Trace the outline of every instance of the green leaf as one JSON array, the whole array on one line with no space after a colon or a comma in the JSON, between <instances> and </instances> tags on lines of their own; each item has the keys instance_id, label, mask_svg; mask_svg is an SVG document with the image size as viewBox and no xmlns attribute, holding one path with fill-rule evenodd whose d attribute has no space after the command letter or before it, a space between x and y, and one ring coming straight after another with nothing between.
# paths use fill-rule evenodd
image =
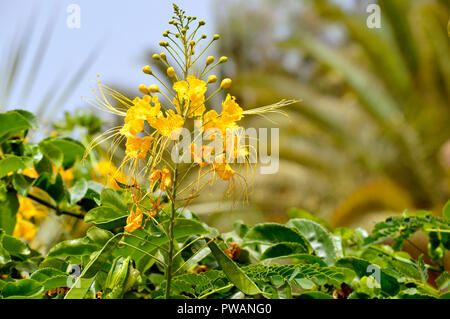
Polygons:
<instances>
[{"instance_id":1,"label":"green leaf","mask_svg":"<svg viewBox=\"0 0 450 319\"><path fill-rule=\"evenodd\" d=\"M373 276L380 283L382 291L386 293L391 296L395 296L399 292L400 288L398 281L394 277L387 275L385 271L380 269L379 265L372 264L366 260L354 257L347 257L340 259L336 262L336 266L349 268L355 271L355 272L359 278L366 276ZM379 278L377 278L377 268L379 271Z\"/></svg>"},{"instance_id":2,"label":"green leaf","mask_svg":"<svg viewBox=\"0 0 450 319\"><path fill-rule=\"evenodd\" d=\"M35 129L38 128L38 121L35 115L32 113L28 111L20 109L15 109L17 110L13 110L16 112L23 116L23 117L27 119L31 126L31 129Z\"/></svg>"},{"instance_id":3,"label":"green leaf","mask_svg":"<svg viewBox=\"0 0 450 319\"><path fill-rule=\"evenodd\" d=\"M0 143L12 136L21 132L29 129L33 126L28 119L24 115L19 112L15 111L11 111L6 113L0 113Z\"/></svg>"},{"instance_id":4,"label":"green leaf","mask_svg":"<svg viewBox=\"0 0 450 319\"><path fill-rule=\"evenodd\" d=\"M183 218L179 218L175 220L174 227L174 237L177 241L188 236L205 234L209 234L211 232L203 226L201 222L195 220ZM165 245L168 241L167 237L161 234L150 233L146 230L139 229L133 232L133 235L145 239L145 240L157 245ZM119 248L117 251L117 256L121 256L126 257L131 256L136 263L139 270L143 270L139 268L141 260L144 261L148 256L132 247L125 246ZM127 243L147 252L151 253L155 250L155 246L145 242L137 238L129 236L126 236L124 240ZM165 227L167 227L168 220L167 222L160 223Z\"/></svg>"},{"instance_id":5,"label":"green leaf","mask_svg":"<svg viewBox=\"0 0 450 319\"><path fill-rule=\"evenodd\" d=\"M66 273L62 271L55 268L48 267L46 268L42 268L36 271L31 275L30 279L32 279L39 282L44 282L49 279L56 276L67 275Z\"/></svg>"},{"instance_id":6,"label":"green leaf","mask_svg":"<svg viewBox=\"0 0 450 319\"><path fill-rule=\"evenodd\" d=\"M8 191L6 195L6 199L0 202L0 229L4 229L7 234L11 235L14 230L16 222L16 214L18 210L19 206L19 202L16 193L13 191Z\"/></svg>"},{"instance_id":7,"label":"green leaf","mask_svg":"<svg viewBox=\"0 0 450 319\"><path fill-rule=\"evenodd\" d=\"M66 137L62 138L48 138L42 141L40 144L45 144L47 148L51 146L58 149L63 155L62 164L65 169L72 167L75 163L75 162L79 160L83 157L85 150L84 146L79 142L71 138Z\"/></svg>"},{"instance_id":8,"label":"green leaf","mask_svg":"<svg viewBox=\"0 0 450 319\"><path fill-rule=\"evenodd\" d=\"M34 182L33 186L37 187L45 191L57 202L61 202L66 196L67 191L65 187L64 181L59 173L56 175L56 179L52 183L51 177L48 173L44 173Z\"/></svg>"},{"instance_id":9,"label":"green leaf","mask_svg":"<svg viewBox=\"0 0 450 319\"><path fill-rule=\"evenodd\" d=\"M51 161L46 156L42 156L42 158L36 163L35 164L35 168L39 175L41 175L45 173L49 175L52 175L53 173L53 169Z\"/></svg>"},{"instance_id":10,"label":"green leaf","mask_svg":"<svg viewBox=\"0 0 450 319\"><path fill-rule=\"evenodd\" d=\"M307 253L309 253L309 249L305 245L296 243L289 242L287 243L282 243L276 244L266 249L260 258L261 260L277 258L284 257L284 258L288 258L292 255Z\"/></svg>"},{"instance_id":11,"label":"green leaf","mask_svg":"<svg viewBox=\"0 0 450 319\"><path fill-rule=\"evenodd\" d=\"M260 294L261 292L254 282L226 255L217 245L213 240L208 245L212 253L221 267L228 279L241 291L245 294L249 295L253 295Z\"/></svg>"},{"instance_id":12,"label":"green leaf","mask_svg":"<svg viewBox=\"0 0 450 319\"><path fill-rule=\"evenodd\" d=\"M8 174L8 173L17 171L18 170L26 168L26 164L24 162L20 157L14 155L10 155L0 161L0 178L2 178Z\"/></svg>"},{"instance_id":13,"label":"green leaf","mask_svg":"<svg viewBox=\"0 0 450 319\"><path fill-rule=\"evenodd\" d=\"M44 287L38 282L34 280L30 279L19 280L14 282L10 282L5 285L2 290L2 294L4 298L15 299L36 299L41 297L44 290Z\"/></svg>"},{"instance_id":14,"label":"green leaf","mask_svg":"<svg viewBox=\"0 0 450 319\"><path fill-rule=\"evenodd\" d=\"M42 268L36 271L32 274L30 278L38 282L47 290L54 288L61 287L66 287L67 285L68 274L60 270L53 268Z\"/></svg>"},{"instance_id":15,"label":"green leaf","mask_svg":"<svg viewBox=\"0 0 450 319\"><path fill-rule=\"evenodd\" d=\"M88 189L88 185L85 179L80 179L69 189L70 199L70 204L74 204L81 200L85 195Z\"/></svg>"},{"instance_id":16,"label":"green leaf","mask_svg":"<svg viewBox=\"0 0 450 319\"><path fill-rule=\"evenodd\" d=\"M3 229L0 229L0 265L3 265L11 261L11 257L7 250L4 248L2 242L5 232Z\"/></svg>"},{"instance_id":17,"label":"green leaf","mask_svg":"<svg viewBox=\"0 0 450 319\"><path fill-rule=\"evenodd\" d=\"M445 219L450 221L450 199L445 205L443 209L443 216Z\"/></svg>"},{"instance_id":18,"label":"green leaf","mask_svg":"<svg viewBox=\"0 0 450 319\"><path fill-rule=\"evenodd\" d=\"M128 208L127 204L123 201L122 197L114 190L110 188L104 188L101 193L100 199L103 207L104 206L105 206L113 208L117 210L123 211L127 211L128 213Z\"/></svg>"},{"instance_id":19,"label":"green leaf","mask_svg":"<svg viewBox=\"0 0 450 319\"><path fill-rule=\"evenodd\" d=\"M123 234L119 233L112 237L86 266L81 274L77 279L74 284L65 297L65 299L82 299L85 295L88 290L95 279L95 277L98 272L112 255L112 251L115 249Z\"/></svg>"},{"instance_id":20,"label":"green leaf","mask_svg":"<svg viewBox=\"0 0 450 319\"><path fill-rule=\"evenodd\" d=\"M294 230L285 226L279 224L273 223L265 223L256 225L245 235L244 240L251 242L257 242L267 244L271 244L291 242L296 243L309 247L306 239L300 234Z\"/></svg>"},{"instance_id":21,"label":"green leaf","mask_svg":"<svg viewBox=\"0 0 450 319\"><path fill-rule=\"evenodd\" d=\"M126 225L126 220L129 213L126 211L121 211L111 207L104 206L100 206L90 210L84 217L84 221L87 223L93 223L101 228L108 229L112 229Z\"/></svg>"},{"instance_id":22,"label":"green leaf","mask_svg":"<svg viewBox=\"0 0 450 319\"><path fill-rule=\"evenodd\" d=\"M57 167L58 167L62 166L64 157L63 153L59 148L49 141L44 140L39 143L39 148L42 154L52 161Z\"/></svg>"},{"instance_id":23,"label":"green leaf","mask_svg":"<svg viewBox=\"0 0 450 319\"><path fill-rule=\"evenodd\" d=\"M317 256L321 257L329 265L333 265L336 257L335 245L331 234L326 230L319 224L313 221L305 219L291 219L286 225L294 228L298 230L308 241Z\"/></svg>"},{"instance_id":24,"label":"green leaf","mask_svg":"<svg viewBox=\"0 0 450 319\"><path fill-rule=\"evenodd\" d=\"M34 180L35 179L30 178L30 177L20 174L14 174L12 183L13 183L14 188L20 195L26 197L31 187Z\"/></svg>"},{"instance_id":25,"label":"green leaf","mask_svg":"<svg viewBox=\"0 0 450 319\"><path fill-rule=\"evenodd\" d=\"M89 255L98 250L99 246L93 243L89 243L84 237L79 239L67 240L59 243L52 247L48 253L48 257L59 257L76 256L80 256Z\"/></svg>"},{"instance_id":26,"label":"green leaf","mask_svg":"<svg viewBox=\"0 0 450 319\"><path fill-rule=\"evenodd\" d=\"M311 220L321 225L326 229L329 229L329 227L325 221L321 218L303 209L297 208L290 208L287 213L291 219L300 219L298 218Z\"/></svg>"},{"instance_id":27,"label":"green leaf","mask_svg":"<svg viewBox=\"0 0 450 319\"><path fill-rule=\"evenodd\" d=\"M25 243L18 239L8 235L3 235L2 241L2 245L5 250L12 256L18 257L21 258L25 258L31 254L31 250L29 248Z\"/></svg>"},{"instance_id":28,"label":"green leaf","mask_svg":"<svg viewBox=\"0 0 450 319\"><path fill-rule=\"evenodd\" d=\"M94 227L89 228L86 235L91 241L102 246L106 244L109 239L113 237L113 233L110 232L106 230L98 228L94 226Z\"/></svg>"}]
</instances>

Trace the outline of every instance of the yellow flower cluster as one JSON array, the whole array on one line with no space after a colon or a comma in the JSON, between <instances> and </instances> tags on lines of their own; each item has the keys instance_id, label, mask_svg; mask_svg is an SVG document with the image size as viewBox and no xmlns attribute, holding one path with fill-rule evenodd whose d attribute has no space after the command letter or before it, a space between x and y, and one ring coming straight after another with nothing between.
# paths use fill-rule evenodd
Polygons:
<instances>
[{"instance_id":1,"label":"yellow flower cluster","mask_svg":"<svg viewBox=\"0 0 450 319\"><path fill-rule=\"evenodd\" d=\"M206 82L197 78L193 75L188 76L186 81L184 80L174 83L173 88L177 94L176 95L173 102L176 106L178 113L182 113L179 105L185 105L188 110L187 117L191 118L195 116L201 116L205 111L205 94L207 90Z\"/></svg>"},{"instance_id":2,"label":"yellow flower cluster","mask_svg":"<svg viewBox=\"0 0 450 319\"><path fill-rule=\"evenodd\" d=\"M16 216L16 223L14 231L13 236L18 238L22 238L29 241L33 239L37 232L37 226L30 220L40 220L48 215L48 210L37 206L33 204L32 200L26 197L19 196L19 209Z\"/></svg>"},{"instance_id":3,"label":"yellow flower cluster","mask_svg":"<svg viewBox=\"0 0 450 319\"><path fill-rule=\"evenodd\" d=\"M158 181L160 190L173 196L176 191L177 171L178 163L173 166L158 168L168 147L173 140L177 140L183 128L190 127L189 121L202 125L196 128L203 132L211 128L216 128L225 143L223 149L229 152L227 137L227 130L237 130L241 127L237 124L245 115L275 112L279 108L296 101L287 101L255 109L243 111L233 95L227 94L221 105L220 113L213 109L207 110L206 103L217 94L231 87L232 80L228 78L223 79L217 89L206 97L209 86L217 82L217 75L209 74L216 66L227 62L227 57L221 57L215 64L215 57L209 56L203 61L199 60L213 42L219 39L219 35L215 35L202 49L201 45L207 37L196 32L206 23L202 20L196 21L196 17L186 16L174 6L176 15L169 23L175 28L174 32L167 30L162 35L169 40L158 43L166 50L158 54L154 54L153 59L159 62L166 69L165 73L172 83L168 86L154 73L148 64L141 71L157 80L165 88L161 91L158 84L139 85L139 90L143 95L132 100L99 82L100 95L95 93L95 106L125 118L122 127L110 129L116 144L126 139L125 148L126 155L120 168L129 163L129 176L135 185L137 179L148 176L151 192ZM233 140L234 147L231 154L222 153L210 146L197 147L194 140L190 150L196 164L201 168L209 167L207 174L213 173L212 181L217 176L223 180L232 182L228 185L234 185L234 177L237 173L226 160L229 158L248 157L248 146L241 147ZM127 220L127 231L133 231L142 225L142 211L136 207ZM113 106L108 100L107 95L121 103L120 107ZM213 141L218 135L210 137ZM199 49L201 54L195 54ZM94 147L94 143L87 150ZM166 101L161 103L160 98Z\"/></svg>"}]
</instances>

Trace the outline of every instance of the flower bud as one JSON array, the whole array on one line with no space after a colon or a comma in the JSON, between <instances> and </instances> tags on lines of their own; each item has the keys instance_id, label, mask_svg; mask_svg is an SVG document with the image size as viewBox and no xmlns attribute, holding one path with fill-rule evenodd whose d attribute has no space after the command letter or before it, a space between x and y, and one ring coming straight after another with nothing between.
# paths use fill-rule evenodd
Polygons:
<instances>
[{"instance_id":1,"label":"flower bud","mask_svg":"<svg viewBox=\"0 0 450 319\"><path fill-rule=\"evenodd\" d=\"M181 33L184 34L186 34L187 31L186 28L182 28L184 29L181 29Z\"/></svg>"},{"instance_id":2,"label":"flower bud","mask_svg":"<svg viewBox=\"0 0 450 319\"><path fill-rule=\"evenodd\" d=\"M214 57L212 56L208 56L206 60L206 65L210 65L211 64L214 62Z\"/></svg>"},{"instance_id":3,"label":"flower bud","mask_svg":"<svg viewBox=\"0 0 450 319\"><path fill-rule=\"evenodd\" d=\"M169 31L167 29L162 35L165 37L167 37L169 35Z\"/></svg>"},{"instance_id":4,"label":"flower bud","mask_svg":"<svg viewBox=\"0 0 450 319\"><path fill-rule=\"evenodd\" d=\"M226 56L222 56L219 61L219 63L226 63L228 59Z\"/></svg>"},{"instance_id":5,"label":"flower bud","mask_svg":"<svg viewBox=\"0 0 450 319\"><path fill-rule=\"evenodd\" d=\"M207 37L207 35L206 34L202 34L201 39L206 39Z\"/></svg>"},{"instance_id":6,"label":"flower bud","mask_svg":"<svg viewBox=\"0 0 450 319\"><path fill-rule=\"evenodd\" d=\"M173 78L175 75L175 71L173 67L169 67L167 70L167 75L171 78Z\"/></svg>"},{"instance_id":7,"label":"flower bud","mask_svg":"<svg viewBox=\"0 0 450 319\"><path fill-rule=\"evenodd\" d=\"M155 93L160 92L158 85L153 84L148 87L148 91L151 93Z\"/></svg>"},{"instance_id":8,"label":"flower bud","mask_svg":"<svg viewBox=\"0 0 450 319\"><path fill-rule=\"evenodd\" d=\"M161 59L165 60L166 62L167 58L167 57L165 53L163 52L161 52L160 55Z\"/></svg>"},{"instance_id":9,"label":"flower bud","mask_svg":"<svg viewBox=\"0 0 450 319\"><path fill-rule=\"evenodd\" d=\"M207 84L211 83L215 83L217 81L217 77L215 75L211 75L208 77Z\"/></svg>"},{"instance_id":10,"label":"flower bud","mask_svg":"<svg viewBox=\"0 0 450 319\"><path fill-rule=\"evenodd\" d=\"M202 26L206 24L204 20L200 20L199 23L200 26Z\"/></svg>"},{"instance_id":11,"label":"flower bud","mask_svg":"<svg viewBox=\"0 0 450 319\"><path fill-rule=\"evenodd\" d=\"M151 75L152 73L152 71L149 65L147 65L142 68L144 69L142 69L145 74Z\"/></svg>"},{"instance_id":12,"label":"flower bud","mask_svg":"<svg viewBox=\"0 0 450 319\"><path fill-rule=\"evenodd\" d=\"M103 299L114 299L123 298L123 295L133 287L140 276L139 272L133 267L133 263L130 257L122 258L124 257L117 257L113 262L104 284L104 290Z\"/></svg>"},{"instance_id":13,"label":"flower bud","mask_svg":"<svg viewBox=\"0 0 450 319\"><path fill-rule=\"evenodd\" d=\"M144 94L146 95L149 94L149 90L146 85L142 84L140 85L139 86L139 91Z\"/></svg>"},{"instance_id":14,"label":"flower bud","mask_svg":"<svg viewBox=\"0 0 450 319\"><path fill-rule=\"evenodd\" d=\"M231 87L232 81L230 78L226 78L222 80L220 88L223 89L229 89L227 88Z\"/></svg>"},{"instance_id":15,"label":"flower bud","mask_svg":"<svg viewBox=\"0 0 450 319\"><path fill-rule=\"evenodd\" d=\"M220 35L216 34L213 36L213 40L218 40L220 37Z\"/></svg>"},{"instance_id":16,"label":"flower bud","mask_svg":"<svg viewBox=\"0 0 450 319\"><path fill-rule=\"evenodd\" d=\"M196 42L193 40L191 40L190 43L191 46L195 46Z\"/></svg>"},{"instance_id":17,"label":"flower bud","mask_svg":"<svg viewBox=\"0 0 450 319\"><path fill-rule=\"evenodd\" d=\"M159 60L160 59L160 55L158 54L153 54L152 58L156 60Z\"/></svg>"}]
</instances>

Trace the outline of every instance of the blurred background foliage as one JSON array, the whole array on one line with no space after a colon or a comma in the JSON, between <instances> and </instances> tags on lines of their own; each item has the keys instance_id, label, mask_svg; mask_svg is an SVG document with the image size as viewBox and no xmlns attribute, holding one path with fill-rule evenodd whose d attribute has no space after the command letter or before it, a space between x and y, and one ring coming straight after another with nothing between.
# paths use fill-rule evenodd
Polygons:
<instances>
[{"instance_id":1,"label":"blurred background foliage","mask_svg":"<svg viewBox=\"0 0 450 319\"><path fill-rule=\"evenodd\" d=\"M274 124L258 117L246 119L246 127L280 127L280 171L274 175L260 175L257 170L249 190L249 204L234 206L222 196L227 185L215 186L193 202L191 209L219 228L231 228L230 219L241 219L250 224L264 220L282 222L290 218L285 212L292 206L314 213L334 226L360 226L370 229L374 222L407 209L430 209L438 214L450 194L450 46L447 28L450 8L446 0L315 1L283 0L231 0L226 2L214 0L215 30L222 36L216 53L230 57L219 75L233 78L232 92L244 108L271 104L282 98L301 98L302 102L288 107L289 119L279 116ZM0 106L7 105L12 89L24 91L22 105L26 105L34 78L46 56L46 50L54 28L50 18L42 35L36 52L28 52L27 44L33 35L33 18L18 32L14 42L7 45L1 62ZM55 85L61 80L56 76L35 112L43 122L53 119L98 55L98 48L89 49L71 73L63 74L67 84ZM86 143L100 130L102 123L91 111L81 110L68 114L53 126L58 135L75 137ZM375 2L381 6L381 29L369 29L366 24L368 4ZM131 92L126 83L108 84L128 96L134 97L138 90ZM17 87L18 71L21 67L29 80L26 87ZM159 50L150 48L140 64L136 63L136 71L152 60L151 55ZM23 67L23 56L32 55L34 68ZM106 157L107 144L99 151L98 161ZM220 105L220 99L216 99L209 106Z\"/></svg>"},{"instance_id":2,"label":"blurred background foliage","mask_svg":"<svg viewBox=\"0 0 450 319\"><path fill-rule=\"evenodd\" d=\"M370 229L373 222L406 209L430 209L438 213L450 194L450 45L447 30L449 6L447 1L380 0L381 14L381 28L369 29L365 23L370 14L366 12L367 5L375 1L280 1L265 0L261 1L242 1L216 2L218 31L222 36L221 47L217 50L231 59L222 72L235 80L231 91L244 106L271 104L279 98L301 98L303 102L289 107L290 121L280 119L280 172L273 176L257 175L250 201L272 219L286 219L286 208L293 206L317 213L335 226L363 226ZM247 122L247 126L268 126L266 121Z\"/></svg>"}]
</instances>

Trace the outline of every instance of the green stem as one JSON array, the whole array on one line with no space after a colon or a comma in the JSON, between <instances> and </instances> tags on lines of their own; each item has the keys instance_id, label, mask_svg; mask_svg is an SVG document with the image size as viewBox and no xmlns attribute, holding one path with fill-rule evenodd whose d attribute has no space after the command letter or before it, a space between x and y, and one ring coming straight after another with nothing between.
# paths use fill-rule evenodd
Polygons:
<instances>
[{"instance_id":1,"label":"green stem","mask_svg":"<svg viewBox=\"0 0 450 319\"><path fill-rule=\"evenodd\" d=\"M66 211L61 211L58 207L51 204L40 198L30 194L27 194L27 197L45 206L54 210L59 214L71 216L80 219L84 219L84 215Z\"/></svg>"},{"instance_id":2,"label":"green stem","mask_svg":"<svg viewBox=\"0 0 450 319\"><path fill-rule=\"evenodd\" d=\"M175 204L176 198L176 186L177 182L178 164L175 164L174 172L173 185L171 203L171 212L169 228L169 247L167 264L166 273L166 287L165 298L168 299L170 298L170 288L172 277L172 273L174 250L174 226L176 210Z\"/></svg>"}]
</instances>

